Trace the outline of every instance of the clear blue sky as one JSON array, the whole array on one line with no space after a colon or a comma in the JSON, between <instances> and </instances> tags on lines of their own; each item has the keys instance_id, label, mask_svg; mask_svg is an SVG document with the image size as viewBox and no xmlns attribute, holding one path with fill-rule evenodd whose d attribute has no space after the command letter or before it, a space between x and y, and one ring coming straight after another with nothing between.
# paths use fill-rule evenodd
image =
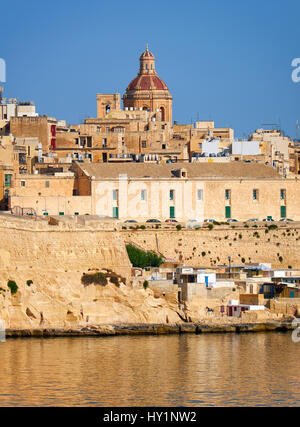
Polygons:
<instances>
[{"instance_id":1,"label":"clear blue sky","mask_svg":"<svg viewBox=\"0 0 300 427\"><path fill-rule=\"evenodd\" d=\"M217 126L229 126L234 128L237 136L247 135L263 123L280 123L288 135L295 136L295 121L300 118L300 83L296 84L291 81L292 59L300 56L300 0L153 0L149 2L138 0L92 0L80 1L76 0L26 1L15 0L1 3L0 48L0 57L5 59L7 64L7 82L4 86L6 96L35 101L39 114L47 114L74 124L88 117L96 117L96 93L123 93L138 71L138 60L147 42L156 57L156 67L158 74L168 85L174 99L173 118L182 123L191 123L191 119L214 119Z\"/></svg>"}]
</instances>

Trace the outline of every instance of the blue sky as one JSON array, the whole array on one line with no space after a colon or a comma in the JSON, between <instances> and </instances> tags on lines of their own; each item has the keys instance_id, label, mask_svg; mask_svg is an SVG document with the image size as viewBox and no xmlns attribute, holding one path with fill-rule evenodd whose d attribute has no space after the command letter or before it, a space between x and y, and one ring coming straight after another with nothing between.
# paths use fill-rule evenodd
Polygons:
<instances>
[{"instance_id":1,"label":"blue sky","mask_svg":"<svg viewBox=\"0 0 300 427\"><path fill-rule=\"evenodd\" d=\"M300 83L294 84L291 78L293 58L300 58L300 0L177 0L127 1L79 0L26 1L15 0L1 4L0 47L0 57L5 59L7 66L7 81L5 86L5 96L34 101L40 114L47 114L74 124L81 122L87 117L96 117L96 93L123 93L130 82L137 74L140 55L149 41L150 49L156 57L156 71L169 87L174 99L173 118L183 124L197 120L215 119L216 126L229 126L234 128L237 136L242 137L265 123L280 123L285 132L294 138L296 120L300 118Z\"/></svg>"}]
</instances>

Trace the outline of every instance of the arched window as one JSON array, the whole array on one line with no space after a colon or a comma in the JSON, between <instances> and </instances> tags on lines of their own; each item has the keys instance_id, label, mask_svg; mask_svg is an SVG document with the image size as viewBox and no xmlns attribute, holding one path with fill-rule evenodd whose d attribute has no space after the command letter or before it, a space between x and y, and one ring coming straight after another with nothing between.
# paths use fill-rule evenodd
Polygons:
<instances>
[{"instance_id":1,"label":"arched window","mask_svg":"<svg viewBox=\"0 0 300 427\"><path fill-rule=\"evenodd\" d=\"M111 107L112 106L108 105L106 107L106 113L109 113L111 111Z\"/></svg>"},{"instance_id":2,"label":"arched window","mask_svg":"<svg viewBox=\"0 0 300 427\"><path fill-rule=\"evenodd\" d=\"M160 108L161 116L161 120L164 121L165 121L165 111L164 107L162 107Z\"/></svg>"}]
</instances>

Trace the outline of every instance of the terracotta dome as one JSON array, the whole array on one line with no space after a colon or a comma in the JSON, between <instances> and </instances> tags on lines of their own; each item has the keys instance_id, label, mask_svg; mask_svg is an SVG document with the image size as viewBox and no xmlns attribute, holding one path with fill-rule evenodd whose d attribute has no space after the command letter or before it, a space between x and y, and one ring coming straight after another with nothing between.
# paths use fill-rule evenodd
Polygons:
<instances>
[{"instance_id":1,"label":"terracotta dome","mask_svg":"<svg viewBox=\"0 0 300 427\"><path fill-rule=\"evenodd\" d=\"M135 90L168 90L168 88L166 84L156 75L139 75L134 79L132 80L127 89L128 91Z\"/></svg>"}]
</instances>

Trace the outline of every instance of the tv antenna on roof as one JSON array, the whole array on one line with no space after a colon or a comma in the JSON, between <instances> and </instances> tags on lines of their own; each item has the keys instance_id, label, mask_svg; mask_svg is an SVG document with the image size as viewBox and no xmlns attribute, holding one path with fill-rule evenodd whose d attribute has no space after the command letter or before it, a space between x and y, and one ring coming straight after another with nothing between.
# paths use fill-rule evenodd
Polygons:
<instances>
[{"instance_id":1,"label":"tv antenna on roof","mask_svg":"<svg viewBox=\"0 0 300 427\"><path fill-rule=\"evenodd\" d=\"M300 138L299 137L299 120L296 120L296 139Z\"/></svg>"}]
</instances>

